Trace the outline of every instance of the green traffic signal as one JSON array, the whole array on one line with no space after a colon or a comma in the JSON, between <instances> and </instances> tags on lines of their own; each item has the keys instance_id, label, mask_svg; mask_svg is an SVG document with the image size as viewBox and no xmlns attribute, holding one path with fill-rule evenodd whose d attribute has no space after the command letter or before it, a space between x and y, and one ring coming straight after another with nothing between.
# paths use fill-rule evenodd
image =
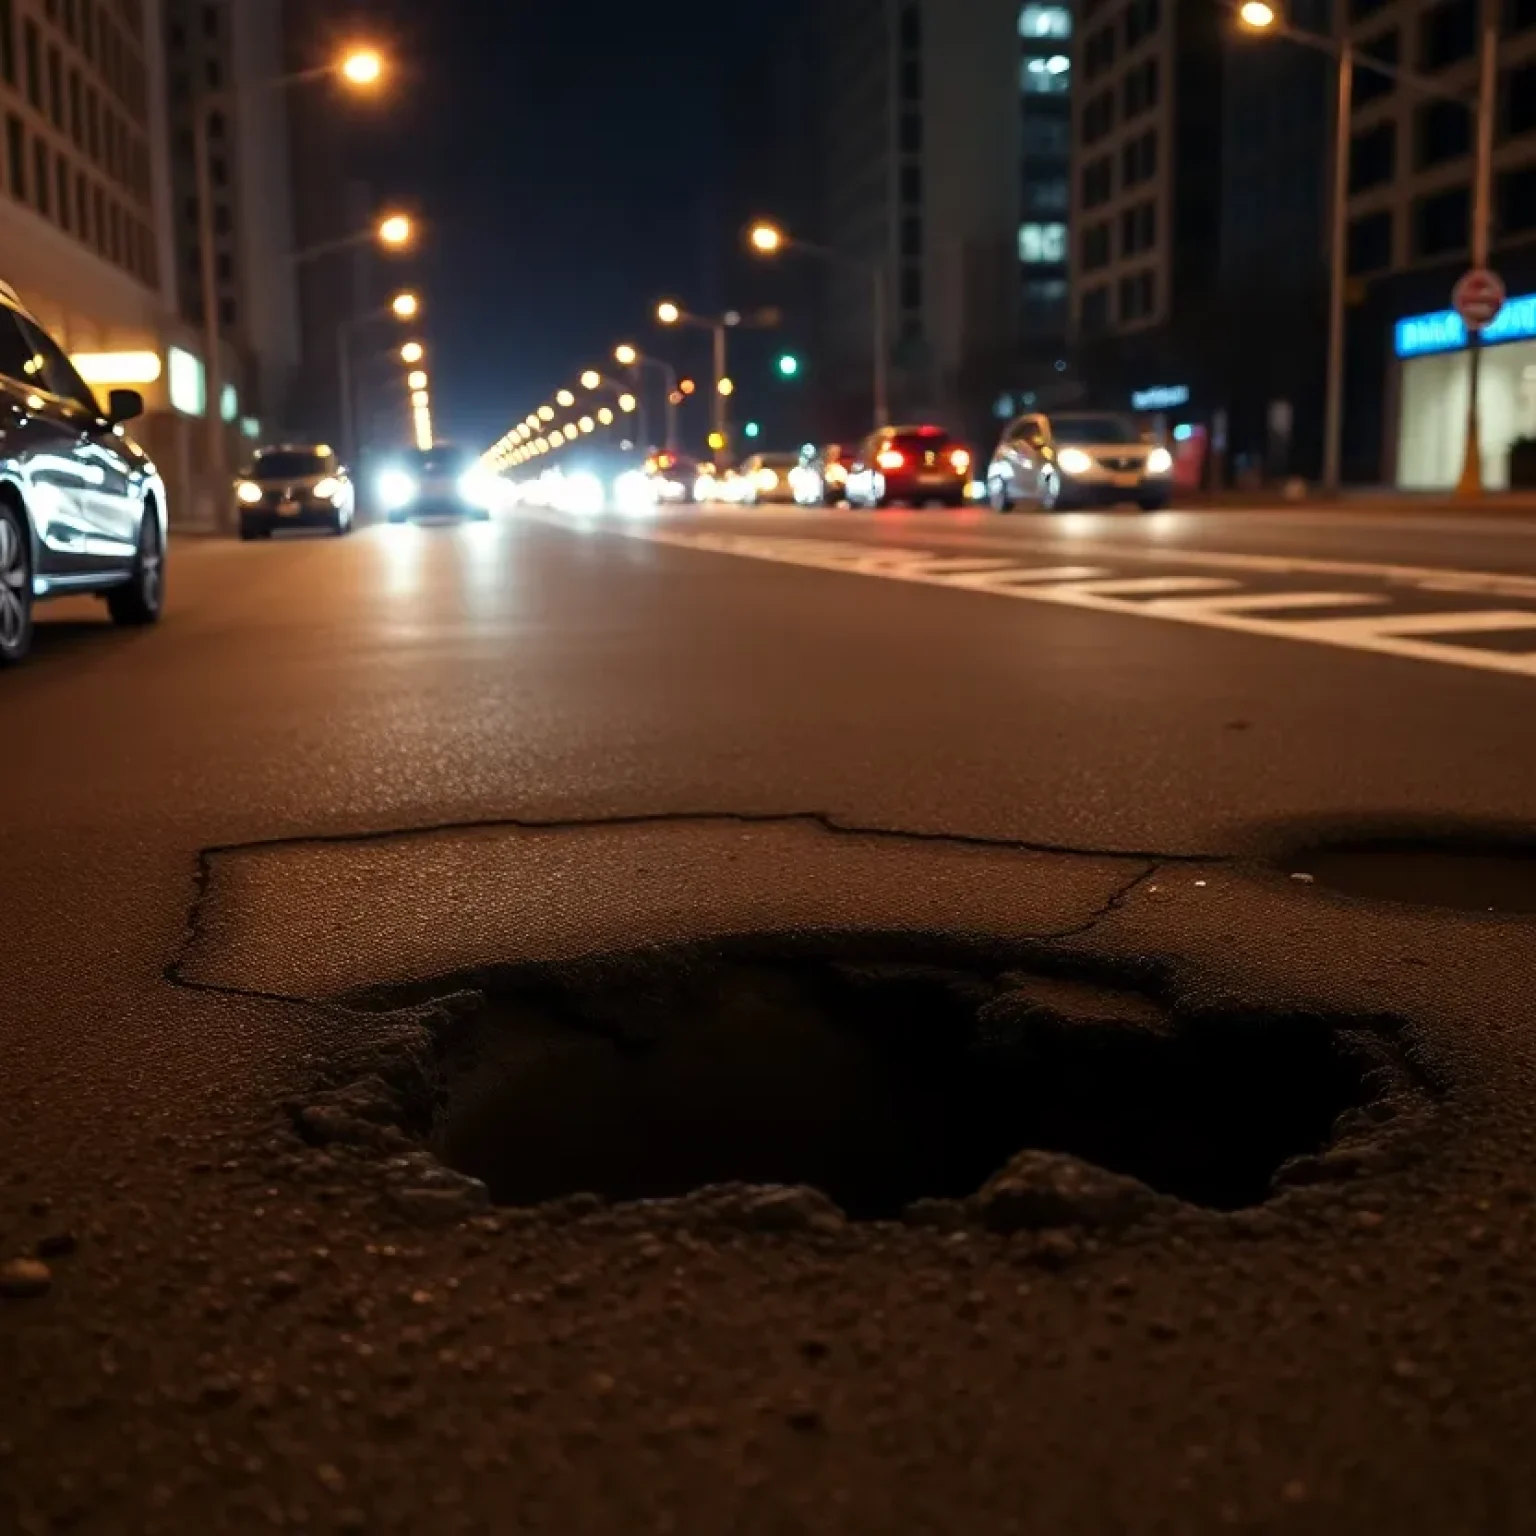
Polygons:
<instances>
[{"instance_id":1,"label":"green traffic signal","mask_svg":"<svg viewBox=\"0 0 1536 1536\"><path fill-rule=\"evenodd\" d=\"M778 371L782 377L787 378L795 377L800 369L800 361L794 354L782 354L777 361Z\"/></svg>"},{"instance_id":2,"label":"green traffic signal","mask_svg":"<svg viewBox=\"0 0 1536 1536\"><path fill-rule=\"evenodd\" d=\"M760 424L754 421L746 423L744 430L745 436L750 439L756 439L760 434Z\"/></svg>"}]
</instances>

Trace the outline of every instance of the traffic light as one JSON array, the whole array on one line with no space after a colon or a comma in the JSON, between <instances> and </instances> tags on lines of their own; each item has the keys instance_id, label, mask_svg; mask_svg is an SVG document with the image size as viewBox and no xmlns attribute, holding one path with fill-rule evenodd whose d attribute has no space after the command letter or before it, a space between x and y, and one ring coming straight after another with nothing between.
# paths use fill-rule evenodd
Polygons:
<instances>
[{"instance_id":1,"label":"traffic light","mask_svg":"<svg viewBox=\"0 0 1536 1536\"><path fill-rule=\"evenodd\" d=\"M724 449L726 445L726 440L723 434L718 432L711 432L708 437L707 442L711 450L719 451Z\"/></svg>"},{"instance_id":2,"label":"traffic light","mask_svg":"<svg viewBox=\"0 0 1536 1536\"><path fill-rule=\"evenodd\" d=\"M745 436L750 439L755 439L759 437L760 433L760 424L754 421L745 424L744 429Z\"/></svg>"},{"instance_id":3,"label":"traffic light","mask_svg":"<svg viewBox=\"0 0 1536 1536\"><path fill-rule=\"evenodd\" d=\"M694 394L696 387L695 382L690 378L685 378L680 381L678 388L680 392L685 396Z\"/></svg>"},{"instance_id":4,"label":"traffic light","mask_svg":"<svg viewBox=\"0 0 1536 1536\"><path fill-rule=\"evenodd\" d=\"M780 376L787 379L797 376L800 370L800 362L797 356L787 353L779 356L777 360L777 369Z\"/></svg>"}]
</instances>

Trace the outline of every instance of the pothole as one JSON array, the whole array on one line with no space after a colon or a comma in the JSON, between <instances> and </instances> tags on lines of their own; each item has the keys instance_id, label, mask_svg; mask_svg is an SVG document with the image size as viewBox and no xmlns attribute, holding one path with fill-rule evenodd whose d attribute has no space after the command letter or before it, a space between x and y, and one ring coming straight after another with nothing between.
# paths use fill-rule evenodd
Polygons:
<instances>
[{"instance_id":1,"label":"pothole","mask_svg":"<svg viewBox=\"0 0 1536 1536\"><path fill-rule=\"evenodd\" d=\"M1185 1011L1121 981L1033 973L963 947L842 938L723 941L563 965L516 967L473 977L480 1002L438 1041L432 1148L447 1165L484 1183L496 1203L529 1207L587 1192L618 1203L676 1197L719 1184L812 1186L856 1219L895 1218L918 1202L967 1200L1028 1151L1068 1155L1187 1203L1228 1212L1265 1202L1290 1168L1310 1182L1344 1139L1376 1134L1414 1087L1392 1039L1396 1025L1376 1019L1235 1009Z\"/></svg>"},{"instance_id":2,"label":"pothole","mask_svg":"<svg viewBox=\"0 0 1536 1536\"><path fill-rule=\"evenodd\" d=\"M1286 870L1351 897L1483 913L1536 914L1536 845L1471 839L1384 838L1334 842L1295 853L1286 860Z\"/></svg>"}]
</instances>

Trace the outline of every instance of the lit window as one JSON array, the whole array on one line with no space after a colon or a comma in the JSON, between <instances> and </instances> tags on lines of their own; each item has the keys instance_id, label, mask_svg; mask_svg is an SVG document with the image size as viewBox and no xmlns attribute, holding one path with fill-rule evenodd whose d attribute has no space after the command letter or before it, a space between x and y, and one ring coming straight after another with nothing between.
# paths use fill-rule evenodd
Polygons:
<instances>
[{"instance_id":1,"label":"lit window","mask_svg":"<svg viewBox=\"0 0 1536 1536\"><path fill-rule=\"evenodd\" d=\"M1067 92L1070 84L1070 61L1066 55L1059 54L1044 58L1030 58L1023 61L1021 88L1025 94L1055 94Z\"/></svg>"},{"instance_id":2,"label":"lit window","mask_svg":"<svg viewBox=\"0 0 1536 1536\"><path fill-rule=\"evenodd\" d=\"M1027 264L1043 264L1060 263L1066 261L1066 224L1059 222L1047 223L1025 223L1020 226L1018 244L1020 262Z\"/></svg>"},{"instance_id":3,"label":"lit window","mask_svg":"<svg viewBox=\"0 0 1536 1536\"><path fill-rule=\"evenodd\" d=\"M1023 5L1019 17L1018 28L1021 38L1065 38L1071 36L1071 14L1067 6L1035 4Z\"/></svg>"}]
</instances>

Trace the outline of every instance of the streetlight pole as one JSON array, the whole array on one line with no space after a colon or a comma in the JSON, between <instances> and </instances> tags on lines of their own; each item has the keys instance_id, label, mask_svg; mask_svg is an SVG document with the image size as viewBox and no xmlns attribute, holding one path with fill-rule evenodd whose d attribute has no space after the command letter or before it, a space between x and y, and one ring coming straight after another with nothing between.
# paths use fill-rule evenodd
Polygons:
<instances>
[{"instance_id":1,"label":"streetlight pole","mask_svg":"<svg viewBox=\"0 0 1536 1536\"><path fill-rule=\"evenodd\" d=\"M1471 264L1474 269L1486 269L1489 258L1491 215L1491 167L1496 94L1498 27L1492 0L1484 0L1476 124L1476 148L1471 240ZM1481 326L1467 325L1469 355L1468 400L1463 465L1457 487L1457 496L1474 499L1482 495L1482 474L1479 403L1482 344Z\"/></svg>"},{"instance_id":2,"label":"streetlight pole","mask_svg":"<svg viewBox=\"0 0 1536 1536\"><path fill-rule=\"evenodd\" d=\"M1346 29L1337 62L1337 95L1333 175L1331 189L1329 314L1325 398L1323 488L1326 495L1336 496L1340 488L1345 342L1345 305L1347 278L1347 214L1354 62L1353 47Z\"/></svg>"},{"instance_id":3,"label":"streetlight pole","mask_svg":"<svg viewBox=\"0 0 1536 1536\"><path fill-rule=\"evenodd\" d=\"M881 262L869 263L838 250L790 236L774 223L759 222L749 231L749 242L755 250L766 255L773 255L786 248L798 250L826 261L864 273L870 280L871 323L872 329L871 379L874 427L877 432L889 425L886 274Z\"/></svg>"}]
</instances>

